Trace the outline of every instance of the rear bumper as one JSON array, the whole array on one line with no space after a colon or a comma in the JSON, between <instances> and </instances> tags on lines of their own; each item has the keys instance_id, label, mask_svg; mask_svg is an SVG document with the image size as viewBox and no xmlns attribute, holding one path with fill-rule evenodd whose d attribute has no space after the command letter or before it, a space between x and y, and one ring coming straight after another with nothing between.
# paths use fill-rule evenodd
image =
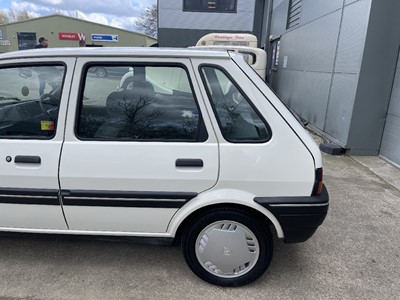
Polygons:
<instances>
[{"instance_id":1,"label":"rear bumper","mask_svg":"<svg viewBox=\"0 0 400 300\"><path fill-rule=\"evenodd\" d=\"M319 196L289 197L255 197L254 201L266 208L277 218L283 230L285 243L297 243L306 241L312 236L325 219L328 211L329 203L329 193L324 185L322 192Z\"/></svg>"}]
</instances>

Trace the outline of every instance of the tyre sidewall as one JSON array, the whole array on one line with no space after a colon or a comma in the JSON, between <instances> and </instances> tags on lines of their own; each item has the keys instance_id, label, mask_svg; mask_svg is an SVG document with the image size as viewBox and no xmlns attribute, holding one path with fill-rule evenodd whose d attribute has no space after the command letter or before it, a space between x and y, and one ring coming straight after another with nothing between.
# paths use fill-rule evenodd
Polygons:
<instances>
[{"instance_id":1,"label":"tyre sidewall","mask_svg":"<svg viewBox=\"0 0 400 300\"><path fill-rule=\"evenodd\" d=\"M263 274L267 269L271 261L273 249L270 229L266 223L251 214L238 210L222 209L224 210L214 210L202 215L189 225L183 236L182 242L182 246L186 262L190 268L197 276L210 283L222 286L241 286L249 283L255 280ZM236 278L223 278L212 274L205 269L199 262L195 252L197 239L200 233L209 225L222 220L234 221L247 227L257 238L259 245L259 257L254 267L248 272Z\"/></svg>"}]
</instances>

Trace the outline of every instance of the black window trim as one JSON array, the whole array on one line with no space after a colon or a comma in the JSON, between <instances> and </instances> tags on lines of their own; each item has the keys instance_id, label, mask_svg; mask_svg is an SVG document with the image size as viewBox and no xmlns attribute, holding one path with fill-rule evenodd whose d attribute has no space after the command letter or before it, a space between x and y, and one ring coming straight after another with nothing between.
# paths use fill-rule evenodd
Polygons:
<instances>
[{"instance_id":1,"label":"black window trim","mask_svg":"<svg viewBox=\"0 0 400 300\"><path fill-rule=\"evenodd\" d=\"M92 61L84 64L82 68L78 94L77 105L75 112L74 134L77 139L81 141L116 142L147 142L184 143L204 143L208 141L209 137L206 125L205 126L203 115L199 105L199 102L197 98L189 71L185 64L181 63L159 62L140 62L134 61L130 62L124 61L108 61L104 62L100 61ZM122 139L90 138L80 137L78 134L78 130L81 112L83 105L83 97L87 75L88 71L90 67L118 67L125 66L132 67L136 66L151 67L179 67L185 70L196 106L199 113L197 140L173 139L127 139L129 138Z\"/></svg>"},{"instance_id":2,"label":"black window trim","mask_svg":"<svg viewBox=\"0 0 400 300\"><path fill-rule=\"evenodd\" d=\"M185 12L192 12L209 13L226 13L230 14L233 13L237 13L237 8L238 0L232 0L235 2L234 5L234 10L224 11L220 11L216 9L215 10L209 9L189 9L185 8L185 0L183 0L182 3L182 11ZM218 2L218 0L213 0L216 2Z\"/></svg>"},{"instance_id":3,"label":"black window trim","mask_svg":"<svg viewBox=\"0 0 400 300\"><path fill-rule=\"evenodd\" d=\"M263 144L268 143L271 139L273 135L271 128L268 123L263 116L244 92L240 86L226 70L219 65L211 64L200 64L198 68L202 79L203 85L206 91L208 98L213 110L214 116L218 123L219 128L222 135L227 142L235 144ZM246 100L251 107L260 119L264 124L269 134L267 138L268 139L256 141L252 140L232 140L226 137L223 130L222 131L223 126L222 125L214 104L212 96L207 85L207 82L202 70L205 67L211 67L219 70L224 73L224 74L238 90Z\"/></svg>"},{"instance_id":4,"label":"black window trim","mask_svg":"<svg viewBox=\"0 0 400 300\"><path fill-rule=\"evenodd\" d=\"M47 61L45 62L34 62L26 64L21 62L1 64L0 66L0 70L3 69L15 67L18 68L24 67L25 68L33 67L50 66L60 66L64 67L64 71L61 84L61 95L59 109L61 105L62 95L64 91L65 80L68 69L67 64L63 61ZM23 136L25 135L17 136L4 136L0 135L0 140L4 140L8 139L13 140L42 140L46 141L53 140L57 134L59 119L59 112L58 110L57 120L57 124L55 124L55 129L53 135L47 137L43 137Z\"/></svg>"}]
</instances>

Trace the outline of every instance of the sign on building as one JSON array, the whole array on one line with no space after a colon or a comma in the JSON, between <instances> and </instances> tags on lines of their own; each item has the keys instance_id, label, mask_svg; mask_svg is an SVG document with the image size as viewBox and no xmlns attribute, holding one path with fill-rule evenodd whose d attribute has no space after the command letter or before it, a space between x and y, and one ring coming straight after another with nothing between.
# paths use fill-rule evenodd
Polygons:
<instances>
[{"instance_id":1,"label":"sign on building","mask_svg":"<svg viewBox=\"0 0 400 300\"><path fill-rule=\"evenodd\" d=\"M92 34L91 37L92 41L110 42L118 42L118 35L108 34Z\"/></svg>"},{"instance_id":2,"label":"sign on building","mask_svg":"<svg viewBox=\"0 0 400 300\"><path fill-rule=\"evenodd\" d=\"M78 40L76 41L82 40L86 40L86 36L85 33L79 33L63 32L59 32L59 40Z\"/></svg>"}]
</instances>

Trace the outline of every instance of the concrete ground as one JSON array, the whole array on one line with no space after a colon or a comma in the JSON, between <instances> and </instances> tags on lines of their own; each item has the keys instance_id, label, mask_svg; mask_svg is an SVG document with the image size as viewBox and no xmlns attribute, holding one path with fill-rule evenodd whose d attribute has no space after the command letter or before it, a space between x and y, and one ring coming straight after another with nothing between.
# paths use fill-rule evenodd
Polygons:
<instances>
[{"instance_id":1,"label":"concrete ground","mask_svg":"<svg viewBox=\"0 0 400 300\"><path fill-rule=\"evenodd\" d=\"M273 262L265 275L252 284L239 288L220 288L201 281L188 269L178 247L167 248L119 242L112 242L61 237L49 239L36 237L23 238L9 237L0 237L0 299L7 299L400 299L400 187L397 183L400 178L400 171L377 158L371 158L324 155L324 178L330 194L331 201L329 214L325 222L310 240L301 244L286 245L275 239Z\"/></svg>"}]
</instances>

